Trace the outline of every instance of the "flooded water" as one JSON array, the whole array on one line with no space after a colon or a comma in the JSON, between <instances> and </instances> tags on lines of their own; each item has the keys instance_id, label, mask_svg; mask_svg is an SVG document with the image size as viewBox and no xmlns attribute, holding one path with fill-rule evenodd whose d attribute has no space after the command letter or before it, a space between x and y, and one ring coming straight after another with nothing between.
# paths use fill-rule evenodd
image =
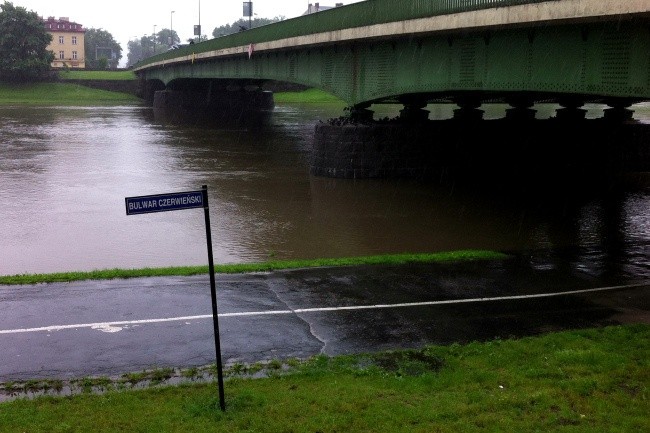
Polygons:
<instances>
[{"instance_id":1,"label":"flooded water","mask_svg":"<svg viewBox=\"0 0 650 433\"><path fill-rule=\"evenodd\" d=\"M549 191L499 187L487 188L402 180L342 180L310 176L309 161L313 129L317 121L343 115L343 105L277 105L268 125L255 128L237 127L178 126L155 121L151 109L140 107L0 107L0 275L207 264L204 217L200 209L126 217L124 197L199 189L208 184L215 263L255 262L271 259L300 259L410 252L430 252L464 249L487 249L514 252L532 252L531 259L540 267L564 266L574 271L600 274L612 271L645 278L650 276L650 188L622 185L584 191L567 186ZM646 105L641 111L642 121L650 121L650 111ZM452 108L444 107L431 116L445 116Z\"/></svg>"}]
</instances>

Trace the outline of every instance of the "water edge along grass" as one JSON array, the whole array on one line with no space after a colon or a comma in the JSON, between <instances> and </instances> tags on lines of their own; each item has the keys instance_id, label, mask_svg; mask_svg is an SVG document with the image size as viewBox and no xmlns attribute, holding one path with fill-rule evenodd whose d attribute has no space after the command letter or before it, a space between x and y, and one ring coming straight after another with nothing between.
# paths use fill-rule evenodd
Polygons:
<instances>
[{"instance_id":1,"label":"water edge along grass","mask_svg":"<svg viewBox=\"0 0 650 433\"><path fill-rule=\"evenodd\" d=\"M456 251L433 253L401 254L366 256L342 258L328 258L303 260L270 261L258 263L215 264L215 273L236 273L265 272L290 269L335 266L378 265L392 265L410 263L440 262L476 260L488 260L505 259L507 255L499 252L476 250L462 250ZM208 265L203 266L193 266L133 269L108 269L83 272L69 272L42 274L28 274L0 276L0 285L9 285L65 282L87 280L101 280L110 279L167 276L188 276L208 273Z\"/></svg>"}]
</instances>

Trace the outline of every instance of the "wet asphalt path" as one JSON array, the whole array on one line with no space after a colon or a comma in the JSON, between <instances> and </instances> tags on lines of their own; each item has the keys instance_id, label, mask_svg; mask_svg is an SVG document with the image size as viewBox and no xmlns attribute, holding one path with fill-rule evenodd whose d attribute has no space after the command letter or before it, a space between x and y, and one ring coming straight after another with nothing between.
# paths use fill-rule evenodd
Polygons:
<instances>
[{"instance_id":1,"label":"wet asphalt path","mask_svg":"<svg viewBox=\"0 0 650 433\"><path fill-rule=\"evenodd\" d=\"M222 357L224 364L310 356L322 353L329 355L418 347L425 345L522 336L567 329L626 323L650 323L650 281L632 277L611 276L605 279L567 270L537 269L519 259L489 262L313 269L242 275L216 275ZM191 277L169 277L0 287L0 382L38 378L69 378L93 375L113 375L150 368L202 366L216 361L208 275Z\"/></svg>"}]
</instances>

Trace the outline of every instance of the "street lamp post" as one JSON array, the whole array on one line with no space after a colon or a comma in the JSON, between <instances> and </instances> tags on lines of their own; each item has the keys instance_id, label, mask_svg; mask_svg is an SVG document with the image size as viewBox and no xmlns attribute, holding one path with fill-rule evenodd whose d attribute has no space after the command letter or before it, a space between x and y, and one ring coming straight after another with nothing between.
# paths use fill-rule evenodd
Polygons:
<instances>
[{"instance_id":1,"label":"street lamp post","mask_svg":"<svg viewBox=\"0 0 650 433\"><path fill-rule=\"evenodd\" d=\"M191 43L193 43L196 41L201 42L201 5L200 0L199 0L198 5L198 25L194 25L194 32L193 34L198 38L192 39Z\"/></svg>"},{"instance_id":2,"label":"street lamp post","mask_svg":"<svg viewBox=\"0 0 650 433\"><path fill-rule=\"evenodd\" d=\"M170 18L170 39L169 37L170 44L170 48L173 44L173 15L175 12L176 11L171 11Z\"/></svg>"},{"instance_id":3,"label":"street lamp post","mask_svg":"<svg viewBox=\"0 0 650 433\"><path fill-rule=\"evenodd\" d=\"M155 55L156 37L156 29L157 25L153 25L153 29L152 44L152 55Z\"/></svg>"}]
</instances>

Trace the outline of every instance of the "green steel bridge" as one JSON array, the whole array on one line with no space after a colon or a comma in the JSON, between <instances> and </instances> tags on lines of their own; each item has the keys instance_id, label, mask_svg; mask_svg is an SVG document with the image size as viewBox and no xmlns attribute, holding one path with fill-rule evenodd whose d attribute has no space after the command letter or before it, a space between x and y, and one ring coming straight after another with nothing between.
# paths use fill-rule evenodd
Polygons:
<instances>
[{"instance_id":1,"label":"green steel bridge","mask_svg":"<svg viewBox=\"0 0 650 433\"><path fill-rule=\"evenodd\" d=\"M628 106L650 99L650 0L367 0L362 2L335 8L187 46L145 59L135 66L145 97L153 101L154 92L166 90L210 97L227 89L259 87L268 80L295 83L324 90L346 101L354 115L367 117L371 104L404 103L403 115L422 116L425 104L439 102L455 103L470 114L484 103L498 102L511 104L514 112L526 113L537 102L557 102L569 112L591 102L609 104L611 112L631 116Z\"/></svg>"}]
</instances>

